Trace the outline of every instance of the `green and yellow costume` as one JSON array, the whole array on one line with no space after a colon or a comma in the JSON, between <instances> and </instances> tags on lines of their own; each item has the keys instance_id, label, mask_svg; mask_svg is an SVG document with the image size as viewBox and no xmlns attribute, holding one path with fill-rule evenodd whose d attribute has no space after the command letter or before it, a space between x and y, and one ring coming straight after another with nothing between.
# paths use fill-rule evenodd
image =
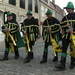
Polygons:
<instances>
[{"instance_id":1,"label":"green and yellow costume","mask_svg":"<svg viewBox=\"0 0 75 75\"><path fill-rule=\"evenodd\" d=\"M21 31L22 31L24 35L24 39L26 47L26 51L28 52L27 60L28 58L29 60L33 58L33 47L31 47L35 44L36 38L39 38L40 36L38 25L38 19L36 19L33 17L29 18L28 18L24 20L21 27ZM26 15L32 15L31 11L28 11ZM24 31L26 31L26 34L24 34ZM28 39L29 42L28 43L26 39ZM30 50L27 49L29 49L30 47ZM29 48L28 47L29 44Z\"/></svg>"},{"instance_id":2,"label":"green and yellow costume","mask_svg":"<svg viewBox=\"0 0 75 75\"><path fill-rule=\"evenodd\" d=\"M44 43L45 41L44 51L43 58L41 62L42 63L44 62L44 58L47 62L48 47L50 45L52 45L51 38L52 37L56 42L57 43L58 43L60 39L59 35L60 37L60 24L58 20L56 18L52 17L50 18L48 18L44 21L43 26L43 34L42 32ZM47 10L46 15L52 15L51 9L50 11L48 8L48 12ZM49 30L51 30L51 33L49 33ZM58 59L57 56L55 57ZM57 55L57 53L55 54ZM54 59L53 61L55 61ZM50 34L51 34L51 35L50 36Z\"/></svg>"},{"instance_id":3,"label":"green and yellow costume","mask_svg":"<svg viewBox=\"0 0 75 75\"><path fill-rule=\"evenodd\" d=\"M2 60L7 60L8 58L8 54L10 49L12 52L15 52L15 59L19 58L19 55L18 48L23 47L25 46L21 37L19 30L19 26L17 22L12 20L7 20L7 22L5 22L5 23L2 27L2 31L5 35L5 45L6 49L5 47L5 52L4 56ZM9 15L13 16L12 13L8 12L7 15L7 16L11 16ZM10 30L10 32L7 31Z\"/></svg>"},{"instance_id":4,"label":"green and yellow costume","mask_svg":"<svg viewBox=\"0 0 75 75\"><path fill-rule=\"evenodd\" d=\"M69 10L73 12L70 13L69 13L65 16L64 17L61 22L62 34L62 47L61 60L60 64L55 67L62 70L66 69L65 68L66 59L67 53L67 49L70 43L70 47L71 53L70 51L71 55L71 58L70 69L73 69L74 68L75 54L75 44L74 46L75 40L74 42L75 36L75 12L72 11L74 10L74 6L72 2L68 2L67 6L63 8L67 10L67 9L71 9ZM71 26L69 27L65 26L68 24ZM73 31L73 34L70 33L70 31Z\"/></svg>"}]
</instances>

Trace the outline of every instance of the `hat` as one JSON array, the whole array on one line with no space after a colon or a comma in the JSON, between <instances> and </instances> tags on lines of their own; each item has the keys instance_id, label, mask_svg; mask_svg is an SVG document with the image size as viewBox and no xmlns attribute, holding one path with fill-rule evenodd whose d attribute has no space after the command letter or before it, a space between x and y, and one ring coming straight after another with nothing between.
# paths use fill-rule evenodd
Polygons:
<instances>
[{"instance_id":1,"label":"hat","mask_svg":"<svg viewBox=\"0 0 75 75\"><path fill-rule=\"evenodd\" d=\"M63 8L65 9L70 8L70 9L74 9L74 6L72 2L68 2L67 6Z\"/></svg>"},{"instance_id":2,"label":"hat","mask_svg":"<svg viewBox=\"0 0 75 75\"><path fill-rule=\"evenodd\" d=\"M46 15L51 14L52 14L52 12L49 8L46 13Z\"/></svg>"},{"instance_id":3,"label":"hat","mask_svg":"<svg viewBox=\"0 0 75 75\"><path fill-rule=\"evenodd\" d=\"M12 14L9 10L7 13L7 16L11 15L12 17Z\"/></svg>"},{"instance_id":4,"label":"hat","mask_svg":"<svg viewBox=\"0 0 75 75\"><path fill-rule=\"evenodd\" d=\"M29 9L28 12L27 11L26 15L32 15L32 13Z\"/></svg>"}]
</instances>

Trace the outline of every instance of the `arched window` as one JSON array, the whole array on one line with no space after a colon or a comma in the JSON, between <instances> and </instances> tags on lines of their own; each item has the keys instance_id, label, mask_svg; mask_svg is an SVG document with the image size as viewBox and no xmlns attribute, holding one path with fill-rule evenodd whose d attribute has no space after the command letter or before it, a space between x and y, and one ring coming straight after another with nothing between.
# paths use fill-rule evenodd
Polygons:
<instances>
[{"instance_id":1,"label":"arched window","mask_svg":"<svg viewBox=\"0 0 75 75\"><path fill-rule=\"evenodd\" d=\"M21 15L20 18L20 23L24 21L25 17L26 16Z\"/></svg>"},{"instance_id":2,"label":"arched window","mask_svg":"<svg viewBox=\"0 0 75 75\"><path fill-rule=\"evenodd\" d=\"M9 0L9 4L16 5L16 0Z\"/></svg>"},{"instance_id":3,"label":"arched window","mask_svg":"<svg viewBox=\"0 0 75 75\"><path fill-rule=\"evenodd\" d=\"M35 0L35 12L38 13L38 2L39 1Z\"/></svg>"},{"instance_id":4,"label":"arched window","mask_svg":"<svg viewBox=\"0 0 75 75\"><path fill-rule=\"evenodd\" d=\"M25 0L20 0L20 7L24 9L25 9Z\"/></svg>"},{"instance_id":5,"label":"arched window","mask_svg":"<svg viewBox=\"0 0 75 75\"><path fill-rule=\"evenodd\" d=\"M3 0L0 0L1 1Z\"/></svg>"},{"instance_id":6,"label":"arched window","mask_svg":"<svg viewBox=\"0 0 75 75\"><path fill-rule=\"evenodd\" d=\"M2 12L0 12L0 31L1 33L2 21Z\"/></svg>"},{"instance_id":7,"label":"arched window","mask_svg":"<svg viewBox=\"0 0 75 75\"><path fill-rule=\"evenodd\" d=\"M28 10L31 10L32 12L32 0L28 0Z\"/></svg>"}]
</instances>

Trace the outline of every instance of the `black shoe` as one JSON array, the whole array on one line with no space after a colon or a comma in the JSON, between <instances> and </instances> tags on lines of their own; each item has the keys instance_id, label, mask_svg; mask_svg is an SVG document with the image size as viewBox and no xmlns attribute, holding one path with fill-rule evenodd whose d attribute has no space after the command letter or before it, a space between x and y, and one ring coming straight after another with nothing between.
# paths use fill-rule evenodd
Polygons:
<instances>
[{"instance_id":1,"label":"black shoe","mask_svg":"<svg viewBox=\"0 0 75 75\"><path fill-rule=\"evenodd\" d=\"M57 68L59 70L65 70L65 64L61 64L61 63L58 65L54 67Z\"/></svg>"},{"instance_id":2,"label":"black shoe","mask_svg":"<svg viewBox=\"0 0 75 75\"><path fill-rule=\"evenodd\" d=\"M24 61L24 63L26 63L30 62L31 56L31 52L28 52L28 54Z\"/></svg>"},{"instance_id":3,"label":"black shoe","mask_svg":"<svg viewBox=\"0 0 75 75\"><path fill-rule=\"evenodd\" d=\"M47 58L48 52L44 52L43 54L43 58L40 62L40 64L45 63L47 62Z\"/></svg>"},{"instance_id":4,"label":"black shoe","mask_svg":"<svg viewBox=\"0 0 75 75\"><path fill-rule=\"evenodd\" d=\"M16 46L14 47L15 51L14 49L15 55L15 59L18 59L19 58L19 54L18 47Z\"/></svg>"},{"instance_id":5,"label":"black shoe","mask_svg":"<svg viewBox=\"0 0 75 75\"><path fill-rule=\"evenodd\" d=\"M31 52L30 57L30 59L33 59L33 52Z\"/></svg>"},{"instance_id":6,"label":"black shoe","mask_svg":"<svg viewBox=\"0 0 75 75\"><path fill-rule=\"evenodd\" d=\"M0 58L0 61L4 61L9 59L8 58L9 51L5 51L4 56L1 60Z\"/></svg>"},{"instance_id":7,"label":"black shoe","mask_svg":"<svg viewBox=\"0 0 75 75\"><path fill-rule=\"evenodd\" d=\"M70 65L70 69L73 69L75 65L73 64L75 63L71 63Z\"/></svg>"},{"instance_id":8,"label":"black shoe","mask_svg":"<svg viewBox=\"0 0 75 75\"><path fill-rule=\"evenodd\" d=\"M0 61L3 61L8 60L8 57L2 57L4 58L0 59Z\"/></svg>"},{"instance_id":9,"label":"black shoe","mask_svg":"<svg viewBox=\"0 0 75 75\"><path fill-rule=\"evenodd\" d=\"M30 62L30 59L26 59L25 58L24 63L26 63Z\"/></svg>"},{"instance_id":10,"label":"black shoe","mask_svg":"<svg viewBox=\"0 0 75 75\"><path fill-rule=\"evenodd\" d=\"M48 61L46 59L42 59L40 62L40 64L45 63Z\"/></svg>"},{"instance_id":11,"label":"black shoe","mask_svg":"<svg viewBox=\"0 0 75 75\"><path fill-rule=\"evenodd\" d=\"M58 58L59 57L55 56L52 61L54 62L58 61Z\"/></svg>"},{"instance_id":12,"label":"black shoe","mask_svg":"<svg viewBox=\"0 0 75 75\"><path fill-rule=\"evenodd\" d=\"M15 59L18 59L19 58L19 54L18 56L15 56Z\"/></svg>"},{"instance_id":13,"label":"black shoe","mask_svg":"<svg viewBox=\"0 0 75 75\"><path fill-rule=\"evenodd\" d=\"M65 69L66 57L61 57L61 61L60 64L59 64L56 66L54 67L57 68L59 70L65 70Z\"/></svg>"},{"instance_id":14,"label":"black shoe","mask_svg":"<svg viewBox=\"0 0 75 75\"><path fill-rule=\"evenodd\" d=\"M71 56L71 58L70 69L73 69L75 65L74 60L75 62L75 58Z\"/></svg>"}]
</instances>

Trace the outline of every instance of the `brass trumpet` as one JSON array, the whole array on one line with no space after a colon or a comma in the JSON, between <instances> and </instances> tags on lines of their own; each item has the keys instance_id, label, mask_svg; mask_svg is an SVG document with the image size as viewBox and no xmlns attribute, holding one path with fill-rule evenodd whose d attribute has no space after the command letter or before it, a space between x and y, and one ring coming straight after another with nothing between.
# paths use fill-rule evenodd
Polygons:
<instances>
[{"instance_id":1,"label":"brass trumpet","mask_svg":"<svg viewBox=\"0 0 75 75\"><path fill-rule=\"evenodd\" d=\"M17 45L12 35L8 32L6 32L7 36L11 36L10 37L12 41L15 46Z\"/></svg>"},{"instance_id":2,"label":"brass trumpet","mask_svg":"<svg viewBox=\"0 0 75 75\"><path fill-rule=\"evenodd\" d=\"M27 42L28 52L32 51L30 49L29 42L27 34L25 36L26 44Z\"/></svg>"}]
</instances>

